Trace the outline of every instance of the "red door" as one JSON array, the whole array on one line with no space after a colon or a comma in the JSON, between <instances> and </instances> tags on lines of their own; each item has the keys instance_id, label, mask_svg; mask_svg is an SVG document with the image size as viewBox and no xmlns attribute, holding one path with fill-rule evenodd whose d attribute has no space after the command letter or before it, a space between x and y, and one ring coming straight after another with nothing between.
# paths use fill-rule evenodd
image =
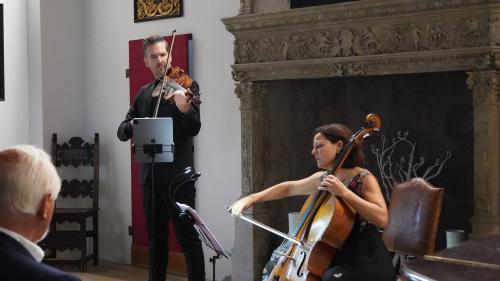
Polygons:
<instances>
[{"instance_id":1,"label":"red door","mask_svg":"<svg viewBox=\"0 0 500 281\"><path fill-rule=\"evenodd\" d=\"M132 264L147 266L147 260L148 256L147 252L148 246L145 218L143 210L141 187L139 181L139 165L132 155L131 166L131 170L132 214ZM144 85L151 82L154 78L151 72L144 64L143 55L142 39L129 41L129 70L130 92L130 104L132 104L139 89ZM191 48L192 34L185 34L183 35L176 35L172 56L172 66L178 66L189 74L190 66L189 54ZM170 222L169 250L169 272L180 273L186 273L184 259L181 249L175 237L172 224ZM167 42L171 43L171 36L165 36Z\"/></svg>"}]
</instances>

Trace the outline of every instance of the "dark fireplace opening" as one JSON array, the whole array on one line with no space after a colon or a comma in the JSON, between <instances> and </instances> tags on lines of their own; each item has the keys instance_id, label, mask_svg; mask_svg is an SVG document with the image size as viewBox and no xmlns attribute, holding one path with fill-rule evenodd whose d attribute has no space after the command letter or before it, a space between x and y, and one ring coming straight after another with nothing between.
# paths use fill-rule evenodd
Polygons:
<instances>
[{"instance_id":1,"label":"dark fireplace opening","mask_svg":"<svg viewBox=\"0 0 500 281\"><path fill-rule=\"evenodd\" d=\"M365 140L363 147L366 158L366 166L378 179L384 189L373 148L380 148L383 134L387 146L400 134L407 132L406 139L414 145L413 163L420 161L421 157L425 157L422 167L417 170L417 176L423 176L427 168L435 164L436 159L443 161L451 154L435 177L429 180L431 184L446 189L436 245L436 250L444 248L446 243L444 231L448 229L465 229L470 233L473 208L473 118L472 95L466 85L466 74L462 72L443 72L437 73L339 78L269 81L264 83L266 89L264 101L269 139L269 163L264 163L267 172L265 186L270 186L284 180L298 179L309 175L317 170L310 152L312 147L312 133L315 128L323 124L334 122L343 123L356 132L363 124L364 117L369 113L377 113L382 119L381 133ZM265 207L272 214L271 220L277 228L287 232L287 212L299 211L304 201L302 198L269 203ZM402 148L395 151L390 161L404 163L409 162L409 150ZM435 167L427 176L437 173ZM272 242L277 245L281 239L276 239Z\"/></svg>"}]
</instances>

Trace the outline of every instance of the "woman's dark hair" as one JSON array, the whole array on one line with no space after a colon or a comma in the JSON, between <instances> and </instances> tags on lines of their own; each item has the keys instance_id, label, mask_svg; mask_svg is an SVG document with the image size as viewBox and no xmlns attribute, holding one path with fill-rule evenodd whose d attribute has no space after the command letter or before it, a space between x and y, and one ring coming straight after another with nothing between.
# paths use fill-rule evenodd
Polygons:
<instances>
[{"instance_id":1,"label":"woman's dark hair","mask_svg":"<svg viewBox=\"0 0 500 281\"><path fill-rule=\"evenodd\" d=\"M326 137L330 142L335 143L340 140L343 142L344 146L347 144L352 135L352 131L344 125L336 123L325 125L319 127L315 129L314 134L320 133ZM342 166L344 168L352 168L358 166L363 166L365 158L364 154L358 145L354 144L350 154Z\"/></svg>"}]
</instances>

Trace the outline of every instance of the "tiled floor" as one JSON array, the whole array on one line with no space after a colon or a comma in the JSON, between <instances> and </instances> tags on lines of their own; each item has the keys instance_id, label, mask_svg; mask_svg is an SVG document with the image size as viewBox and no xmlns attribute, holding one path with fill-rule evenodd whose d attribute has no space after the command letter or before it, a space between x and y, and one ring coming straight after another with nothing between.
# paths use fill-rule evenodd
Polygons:
<instances>
[{"instance_id":1,"label":"tiled floor","mask_svg":"<svg viewBox=\"0 0 500 281\"><path fill-rule=\"evenodd\" d=\"M100 266L92 266L89 262L89 267L87 273L75 272L71 272L80 277L84 281L147 281L148 271L146 268L141 268L134 266L114 263L108 262L100 262ZM188 280L185 277L173 275L167 275L167 281L184 281Z\"/></svg>"}]
</instances>

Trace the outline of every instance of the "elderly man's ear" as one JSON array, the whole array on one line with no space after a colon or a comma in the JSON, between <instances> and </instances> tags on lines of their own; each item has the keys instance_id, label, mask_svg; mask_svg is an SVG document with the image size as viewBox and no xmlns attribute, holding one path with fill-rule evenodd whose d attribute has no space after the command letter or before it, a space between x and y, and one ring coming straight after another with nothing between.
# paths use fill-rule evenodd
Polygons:
<instances>
[{"instance_id":1,"label":"elderly man's ear","mask_svg":"<svg viewBox=\"0 0 500 281\"><path fill-rule=\"evenodd\" d=\"M54 210L55 201L51 199L51 195L49 194L45 194L42 198L39 209L38 208L37 216L42 220L50 220L52 216L52 214Z\"/></svg>"}]
</instances>

